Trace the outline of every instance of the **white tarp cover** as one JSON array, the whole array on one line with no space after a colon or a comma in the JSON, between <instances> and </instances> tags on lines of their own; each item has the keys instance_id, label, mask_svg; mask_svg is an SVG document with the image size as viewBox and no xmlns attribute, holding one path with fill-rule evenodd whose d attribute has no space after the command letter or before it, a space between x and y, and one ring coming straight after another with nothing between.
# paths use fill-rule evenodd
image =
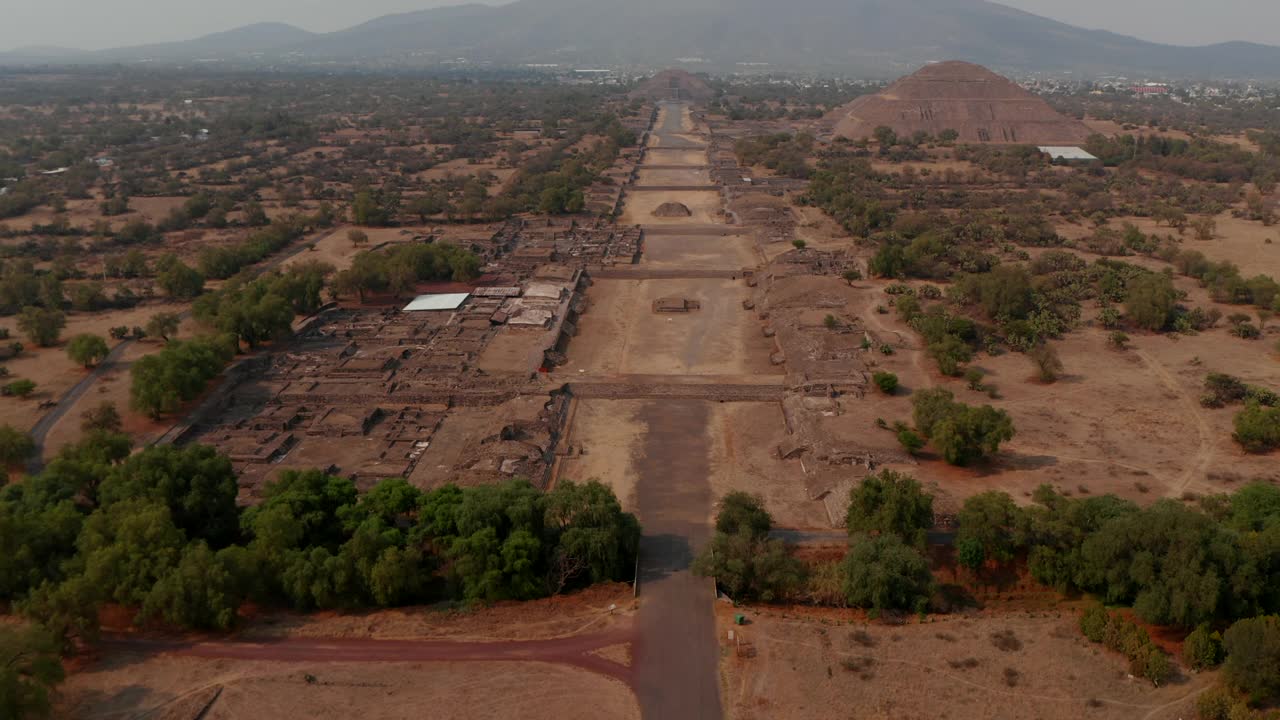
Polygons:
<instances>
[{"instance_id":1,"label":"white tarp cover","mask_svg":"<svg viewBox=\"0 0 1280 720\"><path fill-rule=\"evenodd\" d=\"M428 294L420 295L403 308L404 312L423 311L432 311L453 310L458 308L469 297L469 293L449 293L447 294Z\"/></svg>"},{"instance_id":2,"label":"white tarp cover","mask_svg":"<svg viewBox=\"0 0 1280 720\"><path fill-rule=\"evenodd\" d=\"M1078 160L1096 160L1096 157L1079 147L1067 146L1040 146L1038 149L1042 152L1048 154L1055 159Z\"/></svg>"}]
</instances>

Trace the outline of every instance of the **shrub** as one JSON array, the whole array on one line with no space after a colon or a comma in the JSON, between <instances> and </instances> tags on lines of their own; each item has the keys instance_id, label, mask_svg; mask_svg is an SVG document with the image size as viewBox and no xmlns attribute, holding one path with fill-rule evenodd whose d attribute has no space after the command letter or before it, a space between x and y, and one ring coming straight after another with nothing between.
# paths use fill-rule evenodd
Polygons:
<instances>
[{"instance_id":1,"label":"shrub","mask_svg":"<svg viewBox=\"0 0 1280 720\"><path fill-rule=\"evenodd\" d=\"M1202 625L1188 635L1184 642L1183 653L1184 662L1190 667L1197 670L1201 670L1214 667L1220 663L1222 658L1222 640L1219 634L1210 630L1207 625Z\"/></svg>"},{"instance_id":2,"label":"shrub","mask_svg":"<svg viewBox=\"0 0 1280 720\"><path fill-rule=\"evenodd\" d=\"M972 367L965 370L964 377L967 388L973 391L980 392L984 390L983 381L985 377L985 373L981 369Z\"/></svg>"},{"instance_id":3,"label":"shrub","mask_svg":"<svg viewBox=\"0 0 1280 720\"><path fill-rule=\"evenodd\" d=\"M65 315L59 310L28 306L23 309L18 319L18 326L36 346L48 347L57 343L62 331L66 324Z\"/></svg>"},{"instance_id":4,"label":"shrub","mask_svg":"<svg viewBox=\"0 0 1280 720\"><path fill-rule=\"evenodd\" d=\"M99 336L85 333L75 336L69 341L66 351L68 356L71 360L88 368L102 361L109 354L109 349L105 341Z\"/></svg>"},{"instance_id":5,"label":"shrub","mask_svg":"<svg viewBox=\"0 0 1280 720\"><path fill-rule=\"evenodd\" d=\"M1099 643L1103 642L1110 618L1104 607L1100 605L1092 605L1082 613L1080 623L1082 634L1092 642Z\"/></svg>"},{"instance_id":6,"label":"shrub","mask_svg":"<svg viewBox=\"0 0 1280 720\"><path fill-rule=\"evenodd\" d=\"M1256 402L1250 402L1234 419L1234 430L1233 437L1246 451L1256 453L1265 453L1280 446L1280 408L1267 408Z\"/></svg>"},{"instance_id":7,"label":"shrub","mask_svg":"<svg viewBox=\"0 0 1280 720\"><path fill-rule=\"evenodd\" d=\"M899 380L895 373L881 371L873 374L873 382L881 392L887 395L893 395L896 391L899 385Z\"/></svg>"},{"instance_id":8,"label":"shrub","mask_svg":"<svg viewBox=\"0 0 1280 720\"><path fill-rule=\"evenodd\" d=\"M1053 383L1059 378L1064 368L1063 364L1055 350L1047 344L1041 344L1032 349L1027 353L1037 373L1037 378L1044 383Z\"/></svg>"},{"instance_id":9,"label":"shrub","mask_svg":"<svg viewBox=\"0 0 1280 720\"><path fill-rule=\"evenodd\" d=\"M1224 666L1224 676L1229 684L1249 696L1250 700L1255 703L1269 702L1280 698L1280 616L1273 615L1236 621L1223 636L1223 645L1226 655Z\"/></svg>"},{"instance_id":10,"label":"shrub","mask_svg":"<svg viewBox=\"0 0 1280 720\"><path fill-rule=\"evenodd\" d=\"M961 339L953 335L945 335L941 340L928 344L927 351L937 364L939 371L945 375L955 377L962 375L962 365L972 360L972 348Z\"/></svg>"},{"instance_id":11,"label":"shrub","mask_svg":"<svg viewBox=\"0 0 1280 720\"><path fill-rule=\"evenodd\" d=\"M911 455L915 455L926 445L926 441L915 431L908 429L902 429L897 432L897 439L904 449Z\"/></svg>"},{"instance_id":12,"label":"shrub","mask_svg":"<svg viewBox=\"0 0 1280 720\"><path fill-rule=\"evenodd\" d=\"M26 379L17 379L3 386L3 395L24 398L28 397L33 393L37 386L36 382Z\"/></svg>"}]
</instances>

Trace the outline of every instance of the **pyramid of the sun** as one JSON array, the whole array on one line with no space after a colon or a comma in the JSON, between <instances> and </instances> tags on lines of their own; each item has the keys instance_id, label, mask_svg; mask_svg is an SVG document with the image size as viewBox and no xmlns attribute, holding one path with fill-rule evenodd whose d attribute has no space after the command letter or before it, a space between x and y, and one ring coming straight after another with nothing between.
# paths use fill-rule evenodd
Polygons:
<instances>
[{"instance_id":1,"label":"pyramid of the sun","mask_svg":"<svg viewBox=\"0 0 1280 720\"><path fill-rule=\"evenodd\" d=\"M1007 79L981 66L964 62L953 61L927 65L915 73L899 80L878 94L861 97L833 112L835 135L855 140L871 136L878 126L888 126L901 136L910 136L921 130L935 136L947 129L958 131L960 141L972 143L1013 143L1043 145L1080 145L1092 134L1084 124L1055 111L1042 99Z\"/></svg>"},{"instance_id":2,"label":"pyramid of the sun","mask_svg":"<svg viewBox=\"0 0 1280 720\"><path fill-rule=\"evenodd\" d=\"M644 81L631 92L632 98L641 98L653 100L683 100L704 103L715 97L715 90L702 79L683 70L672 69L663 71Z\"/></svg>"}]
</instances>

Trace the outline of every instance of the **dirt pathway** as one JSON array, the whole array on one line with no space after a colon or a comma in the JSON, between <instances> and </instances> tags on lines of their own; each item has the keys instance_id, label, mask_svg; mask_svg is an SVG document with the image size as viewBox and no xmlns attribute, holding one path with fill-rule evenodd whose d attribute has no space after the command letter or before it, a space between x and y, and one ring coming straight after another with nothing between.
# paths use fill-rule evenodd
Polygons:
<instances>
[{"instance_id":1,"label":"dirt pathway","mask_svg":"<svg viewBox=\"0 0 1280 720\"><path fill-rule=\"evenodd\" d=\"M1166 368L1144 351L1139 350L1135 353L1166 387L1172 393L1177 396L1186 413L1195 422L1200 440L1197 450L1185 472L1170 484L1166 496L1173 498L1181 497L1196 481L1204 478L1214 459L1215 447L1213 431L1201 413L1198 402L1189 394L1183 388Z\"/></svg>"},{"instance_id":2,"label":"dirt pathway","mask_svg":"<svg viewBox=\"0 0 1280 720\"><path fill-rule=\"evenodd\" d=\"M289 638L254 641L212 640L204 641L158 640L118 636L105 638L99 645L103 650L114 653L125 652L174 655L200 658L289 662L394 662L535 661L567 664L618 679L630 685L633 681L632 669L602 656L596 651L632 641L632 632L625 627L604 632L545 640L490 642L466 642L431 640L383 640L340 638Z\"/></svg>"}]
</instances>

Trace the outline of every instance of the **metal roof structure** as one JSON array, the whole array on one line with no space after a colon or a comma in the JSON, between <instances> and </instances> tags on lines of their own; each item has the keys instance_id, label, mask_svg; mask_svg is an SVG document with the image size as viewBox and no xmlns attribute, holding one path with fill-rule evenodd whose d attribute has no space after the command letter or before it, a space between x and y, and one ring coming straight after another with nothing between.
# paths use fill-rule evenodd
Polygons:
<instances>
[{"instance_id":1,"label":"metal roof structure","mask_svg":"<svg viewBox=\"0 0 1280 720\"><path fill-rule=\"evenodd\" d=\"M461 306L471 294L467 293L448 293L446 294L428 294L420 295L403 308L403 312L454 310Z\"/></svg>"},{"instance_id":2,"label":"metal roof structure","mask_svg":"<svg viewBox=\"0 0 1280 720\"><path fill-rule=\"evenodd\" d=\"M1072 146L1040 146L1038 149L1042 152L1048 154L1055 160L1070 160L1087 161L1095 160L1099 159L1081 148Z\"/></svg>"}]
</instances>

